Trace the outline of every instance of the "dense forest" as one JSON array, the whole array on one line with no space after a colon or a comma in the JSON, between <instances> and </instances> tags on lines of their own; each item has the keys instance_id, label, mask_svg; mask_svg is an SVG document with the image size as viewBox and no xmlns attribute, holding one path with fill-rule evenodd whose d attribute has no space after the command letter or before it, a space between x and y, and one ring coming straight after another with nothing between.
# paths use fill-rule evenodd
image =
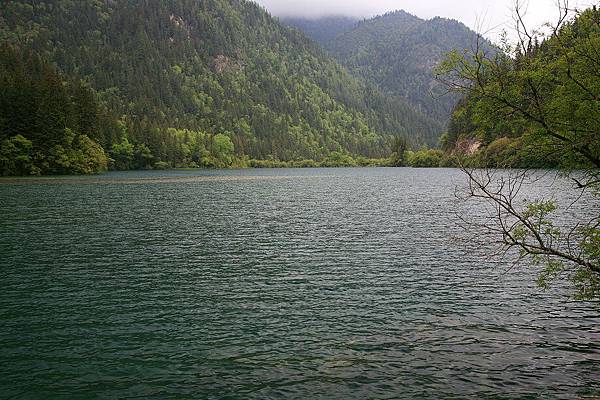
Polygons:
<instances>
[{"instance_id":1,"label":"dense forest","mask_svg":"<svg viewBox=\"0 0 600 400\"><path fill-rule=\"evenodd\" d=\"M473 165L506 168L580 168L600 165L600 76L598 58L600 46L600 12L594 7L583 12L563 25L545 40L527 38L525 47L507 47L503 53L489 54L482 50L467 57L457 53L451 54L440 70L451 88L467 95L455 109L447 132L441 140L444 149L451 159L467 155L467 161Z\"/></svg>"},{"instance_id":2,"label":"dense forest","mask_svg":"<svg viewBox=\"0 0 600 400\"><path fill-rule=\"evenodd\" d=\"M338 36L355 28L359 21L358 19L346 16L325 16L317 18L289 17L281 18L281 21L284 25L298 29L307 35L311 39L320 44L325 45Z\"/></svg>"},{"instance_id":3,"label":"dense forest","mask_svg":"<svg viewBox=\"0 0 600 400\"><path fill-rule=\"evenodd\" d=\"M446 132L440 139L440 148L424 148L414 151L401 140L394 142L392 164L416 167L456 167L460 165L507 168L579 168L589 166L591 161L574 150L573 143L600 159L600 124L598 104L599 76L596 61L600 18L596 8L590 8L574 18L544 40L535 37L527 38L526 48L505 43L499 49L457 22L440 18L425 21L401 11L391 13L362 22L322 44L354 73L375 83L390 95L402 95L431 117L448 120ZM440 98L431 97L430 92L452 92ZM556 135L544 135L549 129L558 131ZM305 25L295 22L300 29Z\"/></svg>"},{"instance_id":4,"label":"dense forest","mask_svg":"<svg viewBox=\"0 0 600 400\"><path fill-rule=\"evenodd\" d=\"M13 48L5 46L0 49L0 85L2 92L0 99L0 170L6 174L91 173L107 169L107 156L99 143L107 141L116 127L113 123L114 119L100 107L93 92L78 81L68 81L51 65L38 56L31 53L22 53Z\"/></svg>"},{"instance_id":5,"label":"dense forest","mask_svg":"<svg viewBox=\"0 0 600 400\"><path fill-rule=\"evenodd\" d=\"M332 55L355 75L376 85L390 97L398 97L406 100L435 123L440 134L445 130L453 109L461 97L455 94L448 94L444 87L436 80L435 69L444 59L447 53L454 50L472 49L476 42L477 34L458 21L441 18L424 20L403 11L395 11L350 25L331 24L331 17L309 21L293 19L286 22L306 32L320 42ZM326 33L330 26L347 29L331 38L319 32L319 25ZM481 44L488 49L493 49L492 44L486 41ZM435 140L431 145L438 145Z\"/></svg>"},{"instance_id":6,"label":"dense forest","mask_svg":"<svg viewBox=\"0 0 600 400\"><path fill-rule=\"evenodd\" d=\"M539 138L539 121L513 119L513 114L498 118L498 105L470 90L437 97L448 89L443 80L450 79L460 60L474 48L477 36L459 22L438 18L426 21L401 11L362 21L341 17L328 17L316 20L284 19L283 23L297 28L286 28L253 2L242 0L107 1L103 0L2 1L0 12L0 175L90 173L111 169L140 169L182 167L293 167L370 165L457 166L461 160L472 165L495 167L555 167L582 164L552 140ZM593 66L583 64L587 57L566 50L589 46L596 38L596 10L590 9L547 40L535 40L524 52L506 47L501 51L479 37L477 50L467 65L483 65L485 87L492 90L499 84L492 72L502 70L512 79L503 82L522 108L539 107L548 124L562 124L574 118L582 125L577 135L590 131L590 151L597 151L597 109L583 111L564 104L570 86L598 80ZM313 43L304 33L322 44Z\"/></svg>"},{"instance_id":7,"label":"dense forest","mask_svg":"<svg viewBox=\"0 0 600 400\"><path fill-rule=\"evenodd\" d=\"M310 161L328 164L360 162L389 155L394 138L406 137L411 145L436 142L439 127L400 98L391 98L375 87L355 77L299 31L284 27L254 2L242 0L169 0L165 1L51 0L4 1L0 4L1 78L4 89L0 95L0 137L2 160L23 160L16 164L2 161L2 174L27 173L78 173L102 169L106 163L114 169L180 167L214 167L258 165L283 162L312 165ZM90 167L82 167L79 163L57 161L56 146L61 146L70 160L93 152L97 157Z\"/></svg>"}]
</instances>

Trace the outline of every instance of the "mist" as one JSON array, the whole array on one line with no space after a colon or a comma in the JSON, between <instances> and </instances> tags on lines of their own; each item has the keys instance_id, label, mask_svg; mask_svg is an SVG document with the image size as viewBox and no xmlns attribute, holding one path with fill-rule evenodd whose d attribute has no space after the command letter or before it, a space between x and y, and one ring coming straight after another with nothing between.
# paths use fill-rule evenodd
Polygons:
<instances>
[{"instance_id":1,"label":"mist","mask_svg":"<svg viewBox=\"0 0 600 400\"><path fill-rule=\"evenodd\" d=\"M514 5L514 0L463 0L459 2L454 0L372 0L368 1L360 0L256 0L272 14L279 17L294 17L317 18L325 16L343 15L359 18L367 18L396 10L403 10L422 18L428 19L438 16L459 20L471 28L491 38L497 38L504 30L509 32L513 29L514 23L512 18ZM526 23L530 26L537 27L547 22L553 22L559 17L555 0L530 0L522 3L526 5ZM571 1L571 6L582 8L588 7L597 2L587 0Z\"/></svg>"}]
</instances>

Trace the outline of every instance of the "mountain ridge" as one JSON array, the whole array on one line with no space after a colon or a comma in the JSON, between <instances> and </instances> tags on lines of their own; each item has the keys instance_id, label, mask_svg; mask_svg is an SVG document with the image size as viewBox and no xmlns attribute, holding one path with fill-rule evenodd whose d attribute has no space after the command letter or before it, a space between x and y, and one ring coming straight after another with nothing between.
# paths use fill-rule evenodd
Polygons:
<instances>
[{"instance_id":1,"label":"mountain ridge","mask_svg":"<svg viewBox=\"0 0 600 400\"><path fill-rule=\"evenodd\" d=\"M360 19L348 16L338 15L340 16L329 16L312 19L310 19L299 17L283 17L279 18L282 24L286 26L295 28L301 31L314 41L322 45L333 39L340 34L346 32L351 29L359 23Z\"/></svg>"},{"instance_id":2,"label":"mountain ridge","mask_svg":"<svg viewBox=\"0 0 600 400\"><path fill-rule=\"evenodd\" d=\"M3 43L30 50L54 63L67 78L83 81L96 92L101 103L113 112L123 129L117 133L117 144L112 139L101 144L109 154L116 155L115 146L123 140L148 147L155 161L164 161L171 165L206 165L203 154L213 148L211 136L223 135L231 140L238 158L291 160L304 159L322 160L335 153L367 157L383 157L388 155L394 137L405 136L416 145L435 142L438 128L435 122L416 111L406 102L386 96L378 89L349 74L347 70L301 33L281 26L278 21L253 2L244 0L169 0L158 2L146 0L121 1L93 0L76 1L68 0L12 0L1 3L0 39ZM204 147L192 151L186 130L207 138Z\"/></svg>"},{"instance_id":3,"label":"mountain ridge","mask_svg":"<svg viewBox=\"0 0 600 400\"><path fill-rule=\"evenodd\" d=\"M455 95L446 95L443 87L435 81L435 68L444 58L446 53L471 47L478 38L477 34L459 21L440 17L436 17L426 20L402 10L398 10L371 18L358 21L352 28L340 33L330 40L320 43L325 49L354 74L376 85L387 95L402 97L418 110L436 121L445 128L460 97ZM493 48L492 44L484 40L483 45L489 49Z\"/></svg>"}]
</instances>

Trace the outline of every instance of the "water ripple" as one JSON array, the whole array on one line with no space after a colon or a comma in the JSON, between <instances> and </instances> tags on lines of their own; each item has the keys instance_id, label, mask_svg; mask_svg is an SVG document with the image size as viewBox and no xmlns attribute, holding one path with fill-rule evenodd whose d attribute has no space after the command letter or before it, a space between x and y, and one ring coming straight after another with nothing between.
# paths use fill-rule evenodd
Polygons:
<instances>
[{"instance_id":1,"label":"water ripple","mask_svg":"<svg viewBox=\"0 0 600 400\"><path fill-rule=\"evenodd\" d=\"M457 229L456 212L477 215L477 210L463 210L453 195L455 186L464 180L459 170L343 169L339 170L188 171L108 174L100 177L0 180L2 279L0 286L0 393L8 398L154 398L257 399L537 398L573 399L600 396L600 312L596 305L569 301L568 287L542 293L533 284L536 271L524 267L505 274L508 265L481 257L485 249L468 249L452 238ZM543 186L533 194L561 193L560 187Z\"/></svg>"}]
</instances>

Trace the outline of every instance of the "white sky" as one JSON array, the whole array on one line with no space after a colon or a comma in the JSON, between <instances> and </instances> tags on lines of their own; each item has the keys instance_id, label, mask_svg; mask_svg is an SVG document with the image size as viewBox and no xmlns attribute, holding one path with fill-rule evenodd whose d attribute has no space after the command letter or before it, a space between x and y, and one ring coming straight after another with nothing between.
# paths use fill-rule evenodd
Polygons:
<instances>
[{"instance_id":1,"label":"white sky","mask_svg":"<svg viewBox=\"0 0 600 400\"><path fill-rule=\"evenodd\" d=\"M511 10L514 6L514 0L255 0L276 16L299 16L311 18L326 15L344 15L360 17L368 17L381 14L390 11L402 9L410 13L426 19L438 16L459 20L471 28L483 33L491 39L497 39L503 30L511 31L513 26ZM558 17L556 0L521 0L527 3L527 22L529 26L539 26L546 22L556 21ZM570 0L570 6L584 8L594 4L598 4L600 0Z\"/></svg>"}]
</instances>

